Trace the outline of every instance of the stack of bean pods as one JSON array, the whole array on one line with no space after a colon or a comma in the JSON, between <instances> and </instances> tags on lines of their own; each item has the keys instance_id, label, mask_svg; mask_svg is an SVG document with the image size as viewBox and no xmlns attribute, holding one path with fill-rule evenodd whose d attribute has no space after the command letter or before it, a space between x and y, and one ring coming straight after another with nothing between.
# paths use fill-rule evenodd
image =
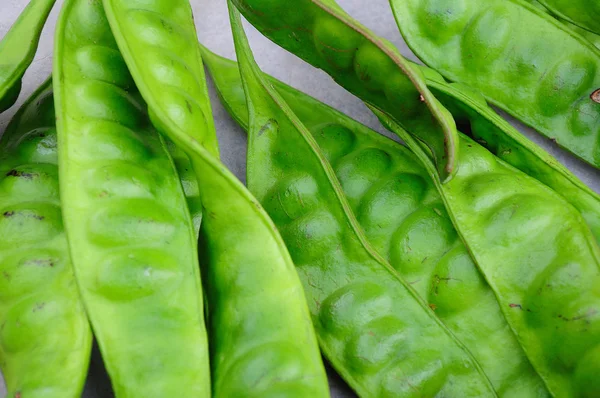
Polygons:
<instances>
[{"instance_id":1,"label":"stack of bean pods","mask_svg":"<svg viewBox=\"0 0 600 398\"><path fill-rule=\"evenodd\" d=\"M81 396L95 341L116 397L329 397L326 361L360 397L600 397L600 197L545 151L519 133L487 104L494 104L600 169L600 7L583 0L390 0L391 10L407 43L427 66L410 63L389 43L352 18L333 0L227 0L238 63L221 57L199 44L189 0L64 0L55 32L53 74L20 108L0 138L0 365L10 398L68 398ZM242 15L270 40L330 75L336 82L364 101L384 126L404 140L402 146L261 71L254 60L241 23ZM0 43L0 112L14 105L54 0L32 0ZM223 106L248 134L247 188L221 163L204 68L208 69Z\"/></svg>"}]
</instances>

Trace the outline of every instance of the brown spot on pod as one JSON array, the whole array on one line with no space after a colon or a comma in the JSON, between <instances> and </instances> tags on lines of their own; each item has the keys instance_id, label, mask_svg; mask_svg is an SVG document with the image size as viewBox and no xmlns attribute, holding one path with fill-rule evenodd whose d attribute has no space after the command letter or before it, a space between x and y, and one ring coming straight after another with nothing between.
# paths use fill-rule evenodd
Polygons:
<instances>
[{"instance_id":1,"label":"brown spot on pod","mask_svg":"<svg viewBox=\"0 0 600 398\"><path fill-rule=\"evenodd\" d=\"M262 126L261 127L258 133L259 137L267 131L273 129L277 132L279 129L279 125L276 119L271 118Z\"/></svg>"},{"instance_id":2,"label":"brown spot on pod","mask_svg":"<svg viewBox=\"0 0 600 398\"><path fill-rule=\"evenodd\" d=\"M32 178L37 176L37 174L35 173L31 173L20 171L15 169L11 169L6 175L7 176L18 177L22 177L28 179L32 179Z\"/></svg>"},{"instance_id":3,"label":"brown spot on pod","mask_svg":"<svg viewBox=\"0 0 600 398\"><path fill-rule=\"evenodd\" d=\"M597 103L600 103L600 88L598 89L596 89L590 96L591 100Z\"/></svg>"}]
</instances>

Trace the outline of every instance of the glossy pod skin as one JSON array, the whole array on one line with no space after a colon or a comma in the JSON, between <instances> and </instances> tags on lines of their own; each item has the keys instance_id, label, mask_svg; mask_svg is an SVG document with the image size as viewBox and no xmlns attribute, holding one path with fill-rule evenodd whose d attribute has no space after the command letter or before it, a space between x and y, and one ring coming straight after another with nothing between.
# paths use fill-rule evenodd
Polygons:
<instances>
[{"instance_id":1,"label":"glossy pod skin","mask_svg":"<svg viewBox=\"0 0 600 398\"><path fill-rule=\"evenodd\" d=\"M592 32L572 23L555 15L553 15L555 18L571 29L585 38L589 41L596 47L600 49L600 35ZM552 15L548 9L546 7L536 0L529 0L530 3L539 9Z\"/></svg>"},{"instance_id":2,"label":"glossy pod skin","mask_svg":"<svg viewBox=\"0 0 600 398\"><path fill-rule=\"evenodd\" d=\"M466 84L481 92L488 100L537 130L577 156L596 167L600 167L600 73L600 50L575 32L532 5L522 0L492 0L488 1L468 0L390 0L400 30L411 49L426 64L434 68L450 80Z\"/></svg>"},{"instance_id":3,"label":"glossy pod skin","mask_svg":"<svg viewBox=\"0 0 600 398\"><path fill-rule=\"evenodd\" d=\"M460 126L468 129L471 137L505 162L542 182L564 197L572 205L579 210L590 227L597 241L600 242L600 197L580 180L557 160L541 148L520 133L488 106L482 95L459 83L447 83L443 77L433 70L423 66L418 66L422 71L429 88L436 96L452 113Z\"/></svg>"},{"instance_id":4,"label":"glossy pod skin","mask_svg":"<svg viewBox=\"0 0 600 398\"><path fill-rule=\"evenodd\" d=\"M291 397L329 397L328 383L301 284L285 246L271 220L245 187L219 162L215 133L212 125L208 94L196 94L195 98L207 112L199 115L197 106L180 108L182 112L168 112L179 105L157 97L169 89L169 81L155 77L163 64L150 62L170 53L177 54L178 47L171 46L186 41L197 47L196 37L176 38L170 29L155 30L155 24L141 25L132 20L126 8L132 3L126 1L106 0L105 4L117 40L137 84L152 110L154 121L162 131L189 155L200 186L200 198L204 210L200 238L200 251L207 295L209 330L211 344L212 396L217 397L261 397L285 395ZM178 67L171 70L173 81L190 82L192 78L205 85L201 63L194 75L188 73L191 69ZM176 17L184 13L167 14L167 9L190 9L187 1L164 2L165 12L159 22L165 26L175 26ZM181 94L185 96L198 87L182 86ZM157 38L161 46L145 41L149 37ZM190 62L202 62L198 51ZM191 18L182 22L193 26ZM127 34L136 28L136 35Z\"/></svg>"},{"instance_id":5,"label":"glossy pod skin","mask_svg":"<svg viewBox=\"0 0 600 398\"><path fill-rule=\"evenodd\" d=\"M454 121L448 111L430 93L420 76L390 43L378 37L351 17L332 0L299 0L293 2L293 7L288 0L234 0L235 4L246 18L263 34L272 41L332 76L337 83L375 107L387 113L429 147L441 178L447 181L456 169L456 147L457 135Z\"/></svg>"},{"instance_id":6,"label":"glossy pod skin","mask_svg":"<svg viewBox=\"0 0 600 398\"><path fill-rule=\"evenodd\" d=\"M35 55L43 26L56 0L31 0L12 27L0 42L0 112L10 108L16 101L19 95L21 88L21 80L26 70L33 60Z\"/></svg>"},{"instance_id":7,"label":"glossy pod skin","mask_svg":"<svg viewBox=\"0 0 600 398\"><path fill-rule=\"evenodd\" d=\"M140 85L138 89L147 101L151 109L150 114L159 113L162 118L171 118L196 134L196 138L206 147L211 148L218 155L218 146L215 134L202 134L203 130L214 131L214 122L211 116L210 102L197 100L208 95L201 58L198 48L195 28L189 2L181 0L169 1L148 1L134 0L125 2L116 0L104 2L108 21L114 20L118 17L126 19L128 23L123 25L132 42L149 47L141 54L144 58L139 69L132 65L134 74L144 74L144 79L156 81L153 85ZM187 154L166 138L169 150L174 161L184 189L196 231L199 231L201 219L201 204L197 180ZM157 118L153 118L153 123L157 124ZM120 13L112 12L118 8Z\"/></svg>"},{"instance_id":8,"label":"glossy pod skin","mask_svg":"<svg viewBox=\"0 0 600 398\"><path fill-rule=\"evenodd\" d=\"M434 180L456 228L495 294L509 324L516 334L530 361L553 395L559 397L597 397L600 393L600 381L597 377L600 371L600 288L599 250L593 235L579 212L553 190L508 165L467 137L461 135L461 167L452 181L444 184L436 178L435 168L423 152L420 145L383 113L373 110L384 124L401 136L425 166Z\"/></svg>"},{"instance_id":9,"label":"glossy pod skin","mask_svg":"<svg viewBox=\"0 0 600 398\"><path fill-rule=\"evenodd\" d=\"M600 34L595 34L597 33L590 32L568 22L568 21L558 19L560 20L560 21L566 25L566 26L585 38L586 39L594 46L599 49L600 49Z\"/></svg>"},{"instance_id":10,"label":"glossy pod skin","mask_svg":"<svg viewBox=\"0 0 600 398\"><path fill-rule=\"evenodd\" d=\"M432 181L414 156L404 147L310 97L270 77L265 75L311 134L326 160L332 167L351 208L370 243L418 293L452 332L472 352L500 396L513 397L540 397L548 395L542 380L537 376L503 317L494 295L481 276L455 231ZM206 51L203 56L223 103L228 111L245 130L249 129L247 105L236 63ZM351 367L350 357L340 356L338 367ZM261 161L254 165L256 174L263 173ZM285 187L284 173L277 181Z\"/></svg>"},{"instance_id":11,"label":"glossy pod skin","mask_svg":"<svg viewBox=\"0 0 600 398\"><path fill-rule=\"evenodd\" d=\"M116 31L116 38L141 93L149 107L153 123L162 131L162 123L169 122L188 132L215 156L219 156L218 147L205 78L191 7L188 0L103 0L110 26ZM136 53L135 63L131 60L129 53Z\"/></svg>"},{"instance_id":12,"label":"glossy pod skin","mask_svg":"<svg viewBox=\"0 0 600 398\"><path fill-rule=\"evenodd\" d=\"M551 13L580 27L596 34L600 34L600 3L596 1L582 0L539 0L539 2L549 9Z\"/></svg>"},{"instance_id":13,"label":"glossy pod skin","mask_svg":"<svg viewBox=\"0 0 600 398\"><path fill-rule=\"evenodd\" d=\"M263 77L255 63L247 43L242 46L238 41L236 45L243 85L248 105L249 135L247 179L249 187L257 196L278 227L292 255L308 296L308 302L323 352L338 371L361 396L495 396L492 386L472 356L435 316L433 312L408 284L385 262L367 241L359 227L332 169L322 155L310 134L280 96Z\"/></svg>"},{"instance_id":14,"label":"glossy pod skin","mask_svg":"<svg viewBox=\"0 0 600 398\"><path fill-rule=\"evenodd\" d=\"M211 396L207 339L203 318L203 300L198 267L196 236L180 182L163 140L151 125L133 81L118 50L100 2L84 0L67 0L64 5L57 27L55 46L54 81L59 153L60 189L64 220L77 281L116 396L122 397Z\"/></svg>"},{"instance_id":15,"label":"glossy pod skin","mask_svg":"<svg viewBox=\"0 0 600 398\"><path fill-rule=\"evenodd\" d=\"M0 364L7 386L7 397L80 398L88 368L92 338L90 327L80 299L69 255L67 241L62 223L59 195L55 120L51 86L49 80L33 94L14 117L0 141L0 255Z\"/></svg>"}]
</instances>

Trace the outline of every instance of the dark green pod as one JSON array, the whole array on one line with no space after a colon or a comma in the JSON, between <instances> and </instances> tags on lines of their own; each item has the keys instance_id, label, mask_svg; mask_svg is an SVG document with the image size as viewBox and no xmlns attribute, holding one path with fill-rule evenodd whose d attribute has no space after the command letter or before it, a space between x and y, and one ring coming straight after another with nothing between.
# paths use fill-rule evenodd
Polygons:
<instances>
[{"instance_id":1,"label":"dark green pod","mask_svg":"<svg viewBox=\"0 0 600 398\"><path fill-rule=\"evenodd\" d=\"M307 293L308 302L323 352L342 375L361 396L414 396L418 395L477 396L496 395L473 357L436 318L431 310L374 250L360 230L332 170L320 153L313 139L283 100L258 71L246 42L236 36L236 46L248 104L250 132L248 159L248 183L278 227L291 253Z\"/></svg>"},{"instance_id":2,"label":"dark green pod","mask_svg":"<svg viewBox=\"0 0 600 398\"><path fill-rule=\"evenodd\" d=\"M491 103L500 107L590 164L600 168L600 50L562 23L524 0L390 0L399 27L407 43L421 60L438 71L451 81L466 84L481 92Z\"/></svg>"},{"instance_id":3,"label":"dark green pod","mask_svg":"<svg viewBox=\"0 0 600 398\"><path fill-rule=\"evenodd\" d=\"M469 135L503 161L544 183L562 196L581 213L597 239L600 243L600 197L557 160L541 148L520 133L488 106L483 96L468 87L458 83L447 83L443 77L433 70L423 66L415 66L422 69L428 86L436 96L453 114L460 125L469 127Z\"/></svg>"},{"instance_id":4,"label":"dark green pod","mask_svg":"<svg viewBox=\"0 0 600 398\"><path fill-rule=\"evenodd\" d=\"M450 179L457 166L457 155L455 143L457 139L455 124L450 114L435 98L427 88L420 73L412 68L409 64L390 43L378 37L346 13L334 0L299 0L292 3L285 0L234 0L236 5L247 19L262 33L272 41L329 74L341 85L364 100L398 120L416 137L427 145L440 175L443 180Z\"/></svg>"},{"instance_id":5,"label":"dark green pod","mask_svg":"<svg viewBox=\"0 0 600 398\"><path fill-rule=\"evenodd\" d=\"M600 395L600 380L596 376L600 371L600 279L600 250L592 233L581 214L561 196L543 184L508 165L467 137L461 136L461 167L453 180L444 184L435 177L435 169L418 143L383 113L373 110L385 125L403 137L405 141L425 166L433 180L460 235L495 294L506 319L518 338L530 361L553 395L563 397L592 397Z\"/></svg>"},{"instance_id":6,"label":"dark green pod","mask_svg":"<svg viewBox=\"0 0 600 398\"><path fill-rule=\"evenodd\" d=\"M442 321L473 354L500 396L515 397L546 396L547 392L542 381L533 370L503 316L493 293L480 274L456 232L432 181L414 156L404 147L386 138L306 95L270 77L265 75L312 135L327 161L332 167L351 208L366 236L375 249L382 254L428 304ZM224 106L245 130L249 129L248 109L236 63L205 51L204 57ZM351 358L341 356L337 367L349 367L349 371L340 371L352 382ZM260 162L254 166L256 175L264 173ZM308 202L307 196L302 196L302 202ZM283 181L287 174L278 177Z\"/></svg>"}]
</instances>

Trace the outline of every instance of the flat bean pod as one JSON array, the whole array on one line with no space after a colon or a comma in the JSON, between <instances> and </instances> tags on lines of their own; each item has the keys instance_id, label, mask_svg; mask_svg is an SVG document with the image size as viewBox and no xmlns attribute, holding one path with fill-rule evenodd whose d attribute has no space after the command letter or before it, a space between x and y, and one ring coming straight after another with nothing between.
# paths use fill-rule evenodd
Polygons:
<instances>
[{"instance_id":1,"label":"flat bean pod","mask_svg":"<svg viewBox=\"0 0 600 398\"><path fill-rule=\"evenodd\" d=\"M534 128L577 156L596 167L600 166L600 50L560 22L530 4L520 0L390 0L399 27L410 48L427 64L452 81L464 83L478 90L491 102Z\"/></svg>"},{"instance_id":2,"label":"flat bean pod","mask_svg":"<svg viewBox=\"0 0 600 398\"><path fill-rule=\"evenodd\" d=\"M332 167L352 210L370 242L434 310L436 314L467 348L472 352L500 396L515 397L547 396L547 392L542 381L534 371L505 320L492 291L481 276L455 231L433 183L416 158L404 147L384 137L331 108L269 76L265 75L314 138L327 161ZM224 106L245 130L249 130L248 109L237 64L205 50L204 57ZM340 356L338 367L351 367L351 357ZM256 174L263 174L264 160L254 165ZM286 173L275 182L285 187ZM302 195L299 200L309 202ZM286 172L296 177L295 172ZM251 145L257 138L255 133Z\"/></svg>"},{"instance_id":3,"label":"flat bean pod","mask_svg":"<svg viewBox=\"0 0 600 398\"><path fill-rule=\"evenodd\" d=\"M458 231L487 281L494 291L507 321L516 334L531 363L543 379L552 394L559 397L597 397L600 393L600 381L597 377L600 371L600 251L592 233L579 212L562 197L545 185L513 168L467 137L461 136L461 167L452 181L444 184L437 178L434 166L423 152L421 146L383 113L374 110L382 122L401 136L425 166L434 180Z\"/></svg>"},{"instance_id":4,"label":"flat bean pod","mask_svg":"<svg viewBox=\"0 0 600 398\"><path fill-rule=\"evenodd\" d=\"M214 129L208 120L201 122L201 118L211 118L209 98L206 93L196 93L195 97L207 111L199 114L196 107L182 107L180 112L170 113L178 104L158 97L169 88L165 79L154 79L152 72L162 66L152 61L161 57L150 52L178 54L179 47L173 47L171 41L180 42L169 30L162 31L154 29L155 24L139 25L129 17L129 2L118 0L105 0L107 12L120 47L138 85L154 115L154 121L166 135L187 152L191 159L200 187L200 198L204 211L200 235L202 263L207 288L213 393L214 397L261 397L281 394L300 397L327 397L329 393L328 384L302 287L286 248L271 220L245 187L219 162ZM189 9L188 1L165 2L166 26L173 26L166 9L172 7L179 10ZM192 78L184 69L176 68L171 72L174 80ZM154 46L145 38L153 35L161 40L162 46ZM181 95L192 97L186 86L182 85ZM202 62L197 47L195 57L189 62ZM205 85L203 72L194 76ZM197 46L197 41L188 36L183 38ZM193 24L191 18L181 23ZM130 34L135 27L137 34Z\"/></svg>"},{"instance_id":5,"label":"flat bean pod","mask_svg":"<svg viewBox=\"0 0 600 398\"><path fill-rule=\"evenodd\" d=\"M59 155L60 185L63 216L76 276L84 303L117 397L210 396L210 384L207 341L203 317L203 300L199 274L195 233L180 182L164 142L151 125L143 103L116 44L100 2L84 0L66 0L56 31L54 76Z\"/></svg>"},{"instance_id":6,"label":"flat bean pod","mask_svg":"<svg viewBox=\"0 0 600 398\"><path fill-rule=\"evenodd\" d=\"M596 1L582 0L538 0L554 14L561 18L570 22L580 27L596 34L600 34L600 3Z\"/></svg>"},{"instance_id":7,"label":"flat bean pod","mask_svg":"<svg viewBox=\"0 0 600 398\"><path fill-rule=\"evenodd\" d=\"M58 182L58 160L54 111L51 84L48 80L26 102L12 120L0 142L0 256L0 364L7 386L7 397L21 397L74 398L81 396L89 362L92 338L91 331L76 285L61 216Z\"/></svg>"},{"instance_id":8,"label":"flat bean pod","mask_svg":"<svg viewBox=\"0 0 600 398\"><path fill-rule=\"evenodd\" d=\"M440 101L453 113L459 125L467 127L470 131L469 135L505 162L542 182L560 194L580 212L590 227L597 241L600 242L600 197L557 160L519 132L487 105L485 99L478 93L459 83L448 83L436 72L424 66L419 66L422 70L428 86Z\"/></svg>"},{"instance_id":9,"label":"flat bean pod","mask_svg":"<svg viewBox=\"0 0 600 398\"><path fill-rule=\"evenodd\" d=\"M493 389L480 367L465 348L445 327L416 293L379 255L369 244L360 229L332 169L321 155L310 134L260 72L246 43L244 47L236 43L242 78L248 106L249 126L248 183L277 225L289 248L308 295L309 306L320 341L322 350L336 368L362 396L495 396Z\"/></svg>"},{"instance_id":10,"label":"flat bean pod","mask_svg":"<svg viewBox=\"0 0 600 398\"><path fill-rule=\"evenodd\" d=\"M284 0L234 0L235 4L249 21L269 39L318 68L322 69L348 90L379 109L388 113L405 126L407 130L428 146L443 180L449 179L456 168L456 146L457 134L453 119L446 109L436 100L427 88L418 72L414 70L391 44L375 35L345 12L332 0L302 0L291 2Z\"/></svg>"},{"instance_id":11,"label":"flat bean pod","mask_svg":"<svg viewBox=\"0 0 600 398\"><path fill-rule=\"evenodd\" d=\"M117 33L117 41L123 52L129 67L150 110L153 122L161 131L163 120L167 121L190 133L215 156L219 156L218 147L205 78L191 7L188 0L158 0L154 1L140 0L104 0L104 4L110 24ZM136 62L131 62L128 58L129 53L136 53ZM143 82L153 82L153 84L140 84Z\"/></svg>"},{"instance_id":12,"label":"flat bean pod","mask_svg":"<svg viewBox=\"0 0 600 398\"><path fill-rule=\"evenodd\" d=\"M16 101L19 95L21 88L21 80L26 70L33 60L36 52L42 29L49 14L56 0L31 0L12 27L0 42L0 113L13 105Z\"/></svg>"}]
</instances>

